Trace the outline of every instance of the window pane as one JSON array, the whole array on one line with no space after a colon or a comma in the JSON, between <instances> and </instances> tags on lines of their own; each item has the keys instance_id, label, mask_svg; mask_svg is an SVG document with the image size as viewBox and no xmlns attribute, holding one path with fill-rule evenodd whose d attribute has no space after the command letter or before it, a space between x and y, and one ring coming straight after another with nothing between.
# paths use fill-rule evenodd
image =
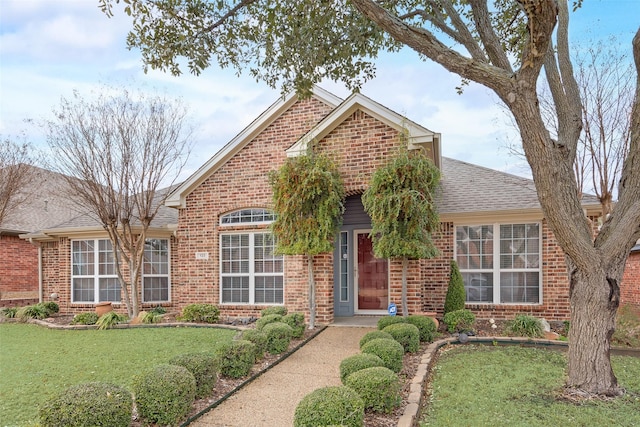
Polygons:
<instances>
[{"instance_id":1,"label":"window pane","mask_svg":"<svg viewBox=\"0 0 640 427\"><path fill-rule=\"evenodd\" d=\"M502 303L539 303L539 278L540 276L538 272L506 272L500 274L500 293Z\"/></svg>"},{"instance_id":2,"label":"window pane","mask_svg":"<svg viewBox=\"0 0 640 427\"><path fill-rule=\"evenodd\" d=\"M255 278L255 303L270 303L283 304L283 280L282 276L264 276Z\"/></svg>"},{"instance_id":3,"label":"window pane","mask_svg":"<svg viewBox=\"0 0 640 427\"><path fill-rule=\"evenodd\" d=\"M257 208L252 209L245 209L227 214L221 217L221 224L239 224L272 222L275 218L275 216L273 212L263 209Z\"/></svg>"},{"instance_id":4,"label":"window pane","mask_svg":"<svg viewBox=\"0 0 640 427\"><path fill-rule=\"evenodd\" d=\"M73 302L94 302L94 279L90 278L74 278L72 282L72 288Z\"/></svg>"},{"instance_id":5,"label":"window pane","mask_svg":"<svg viewBox=\"0 0 640 427\"><path fill-rule=\"evenodd\" d=\"M461 269L489 269L493 268L493 225L483 225L481 226L460 226L456 227L456 241L457 261Z\"/></svg>"},{"instance_id":6,"label":"window pane","mask_svg":"<svg viewBox=\"0 0 640 427\"><path fill-rule=\"evenodd\" d=\"M500 244L501 251L500 260L500 267L503 269L516 269L539 268L540 247L539 246L539 224L509 224L500 226L501 241Z\"/></svg>"},{"instance_id":7,"label":"window pane","mask_svg":"<svg viewBox=\"0 0 640 427\"><path fill-rule=\"evenodd\" d=\"M340 235L340 295L340 301L344 302L349 301L349 294L348 281L349 277L348 272L348 232L341 232Z\"/></svg>"},{"instance_id":8,"label":"window pane","mask_svg":"<svg viewBox=\"0 0 640 427\"><path fill-rule=\"evenodd\" d=\"M112 248L112 244L110 240L98 240L98 269L99 275L112 275L116 274L113 252Z\"/></svg>"},{"instance_id":9,"label":"window pane","mask_svg":"<svg viewBox=\"0 0 640 427\"><path fill-rule=\"evenodd\" d=\"M493 302L493 273L462 273L463 279L465 285L466 297L466 302Z\"/></svg>"},{"instance_id":10,"label":"window pane","mask_svg":"<svg viewBox=\"0 0 640 427\"><path fill-rule=\"evenodd\" d=\"M245 276L246 277L222 277L222 302L227 303L249 303L249 277Z\"/></svg>"},{"instance_id":11,"label":"window pane","mask_svg":"<svg viewBox=\"0 0 640 427\"><path fill-rule=\"evenodd\" d=\"M143 274L164 275L168 274L169 270L169 262L168 239L148 239L145 243L143 266Z\"/></svg>"},{"instance_id":12,"label":"window pane","mask_svg":"<svg viewBox=\"0 0 640 427\"><path fill-rule=\"evenodd\" d=\"M255 273L283 273L283 259L282 255L275 255L275 242L271 234L255 234L254 239L254 251Z\"/></svg>"},{"instance_id":13,"label":"window pane","mask_svg":"<svg viewBox=\"0 0 640 427\"><path fill-rule=\"evenodd\" d=\"M164 302L169 301L169 290L168 277L145 277L143 281L143 302Z\"/></svg>"},{"instance_id":14,"label":"window pane","mask_svg":"<svg viewBox=\"0 0 640 427\"><path fill-rule=\"evenodd\" d=\"M82 241L72 241L72 275L77 276L94 275L94 240L84 240Z\"/></svg>"},{"instance_id":15,"label":"window pane","mask_svg":"<svg viewBox=\"0 0 640 427\"><path fill-rule=\"evenodd\" d=\"M120 284L118 278L99 278L99 302L108 301L115 302L119 302L121 298L120 295Z\"/></svg>"}]
</instances>

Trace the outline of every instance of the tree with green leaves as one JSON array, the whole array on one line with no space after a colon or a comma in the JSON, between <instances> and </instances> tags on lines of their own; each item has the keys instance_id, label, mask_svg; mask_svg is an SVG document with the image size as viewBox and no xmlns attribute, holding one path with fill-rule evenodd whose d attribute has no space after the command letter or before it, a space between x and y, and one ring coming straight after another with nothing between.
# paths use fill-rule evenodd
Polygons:
<instances>
[{"instance_id":1,"label":"tree with green leaves","mask_svg":"<svg viewBox=\"0 0 640 427\"><path fill-rule=\"evenodd\" d=\"M403 147L387 164L374 172L369 186L362 196L363 206L371 218L372 224L371 236L375 255L380 258L400 259L402 264L402 289L401 300L403 317L408 317L407 296L407 272L409 260L414 260L435 257L438 252L432 240L431 233L438 227L439 219L434 200L440 177L440 171L421 150L410 151Z\"/></svg>"},{"instance_id":2,"label":"tree with green leaves","mask_svg":"<svg viewBox=\"0 0 640 427\"><path fill-rule=\"evenodd\" d=\"M332 251L334 238L341 224L344 207L344 186L336 165L328 156L315 152L310 147L306 154L288 158L278 170L271 173L269 178L273 194L273 205L276 216L271 228L276 240L276 251L286 255L305 255L307 259L309 291L309 310L310 314L309 329L315 328L316 308L313 256Z\"/></svg>"},{"instance_id":3,"label":"tree with green leaves","mask_svg":"<svg viewBox=\"0 0 640 427\"><path fill-rule=\"evenodd\" d=\"M465 292L464 282L456 260L451 260L450 265L450 271L449 282L447 292L445 297L444 310L445 315L450 312L459 310L465 308L466 293Z\"/></svg>"},{"instance_id":4,"label":"tree with green leaves","mask_svg":"<svg viewBox=\"0 0 640 427\"><path fill-rule=\"evenodd\" d=\"M507 105L519 129L525 154L530 166L544 216L564 252L568 270L572 329L569 336L567 390L576 390L582 395L619 395L623 393L612 370L610 359L610 339L615 329L615 317L619 304L621 279L630 249L640 237L640 117L640 82L636 74L635 99L631 110L629 150L622 167L617 204L595 237L591 221L584 216L573 168L583 121L580 93L573 70L569 46L569 0L457 0L425 1L403 0L388 2L369 0L331 1L288 0L223 0L212 2L197 0L126 0L124 10L133 20L133 28L127 39L128 47L140 49L144 66L180 74L180 63L186 63L190 71L197 74L216 60L221 67L232 66L287 92L294 88L300 95L309 95L314 84L326 79L340 80L353 90L375 75L374 61L380 51L397 51L402 45L413 49L420 58L434 61L466 81L473 81L489 88ZM556 108L559 132L553 138L542 117L537 89L540 73L544 71ZM640 69L640 29L632 42L635 69ZM100 0L100 6L109 16L118 0Z\"/></svg>"}]
</instances>

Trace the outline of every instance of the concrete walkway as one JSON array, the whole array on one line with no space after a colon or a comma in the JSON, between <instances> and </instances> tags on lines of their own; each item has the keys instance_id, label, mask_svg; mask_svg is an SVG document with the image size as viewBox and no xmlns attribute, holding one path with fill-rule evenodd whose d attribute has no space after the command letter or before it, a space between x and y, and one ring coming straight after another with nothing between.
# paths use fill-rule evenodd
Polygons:
<instances>
[{"instance_id":1,"label":"concrete walkway","mask_svg":"<svg viewBox=\"0 0 640 427\"><path fill-rule=\"evenodd\" d=\"M359 340L368 332L374 329L375 324L364 327L348 327L330 326L282 362L268 371L218 406L189 425L199 427L255 427L292 426L296 407L302 398L317 388L328 386L340 385L339 365L344 358L359 353Z\"/></svg>"}]
</instances>

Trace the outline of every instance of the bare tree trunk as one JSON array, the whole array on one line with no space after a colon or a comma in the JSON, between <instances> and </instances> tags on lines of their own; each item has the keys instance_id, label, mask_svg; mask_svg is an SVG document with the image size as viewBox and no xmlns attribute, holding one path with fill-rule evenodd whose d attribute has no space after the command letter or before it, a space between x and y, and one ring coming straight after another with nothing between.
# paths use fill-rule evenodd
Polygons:
<instances>
[{"instance_id":1,"label":"bare tree trunk","mask_svg":"<svg viewBox=\"0 0 640 427\"><path fill-rule=\"evenodd\" d=\"M309 329L314 329L315 327L316 310L315 285L313 267L313 255L307 254L308 265L308 269L309 291L309 304L310 314L309 325Z\"/></svg>"},{"instance_id":2,"label":"bare tree trunk","mask_svg":"<svg viewBox=\"0 0 640 427\"><path fill-rule=\"evenodd\" d=\"M402 313L403 317L408 317L407 291L407 279L408 261L408 257L403 257L402 260L402 289L401 293Z\"/></svg>"},{"instance_id":3,"label":"bare tree trunk","mask_svg":"<svg viewBox=\"0 0 640 427\"><path fill-rule=\"evenodd\" d=\"M131 289L131 310L130 318L132 319L138 316L139 312L139 298L138 293L139 287L135 285L137 280L138 275L137 273L140 266L134 261L132 256L130 263Z\"/></svg>"}]
</instances>

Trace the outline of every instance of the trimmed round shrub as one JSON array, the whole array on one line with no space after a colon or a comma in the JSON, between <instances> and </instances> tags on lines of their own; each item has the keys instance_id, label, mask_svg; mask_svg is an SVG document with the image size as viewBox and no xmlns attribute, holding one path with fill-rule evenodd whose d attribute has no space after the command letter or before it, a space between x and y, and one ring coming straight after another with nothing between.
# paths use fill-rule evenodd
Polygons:
<instances>
[{"instance_id":1,"label":"trimmed round shrub","mask_svg":"<svg viewBox=\"0 0 640 427\"><path fill-rule=\"evenodd\" d=\"M71 322L72 325L78 324L85 325L94 325L98 321L99 317L95 312L84 312L82 313L76 314L73 318Z\"/></svg>"},{"instance_id":2,"label":"trimmed round shrub","mask_svg":"<svg viewBox=\"0 0 640 427\"><path fill-rule=\"evenodd\" d=\"M261 310L261 317L263 317L274 314L279 314L277 315L283 316L287 315L288 311L286 307L282 306L271 306Z\"/></svg>"},{"instance_id":3,"label":"trimmed round shrub","mask_svg":"<svg viewBox=\"0 0 640 427\"><path fill-rule=\"evenodd\" d=\"M205 353L189 353L173 357L168 363L184 367L194 376L196 383L196 398L202 398L210 395L217 381L217 369L214 357Z\"/></svg>"},{"instance_id":4,"label":"trimmed round shrub","mask_svg":"<svg viewBox=\"0 0 640 427\"><path fill-rule=\"evenodd\" d=\"M362 427L364 424L364 403L360 396L353 390L344 386L331 386L317 389L303 398L296 407L294 418L294 427L312 427L337 425L347 427Z\"/></svg>"},{"instance_id":5,"label":"trimmed round shrub","mask_svg":"<svg viewBox=\"0 0 640 427\"><path fill-rule=\"evenodd\" d=\"M420 333L417 327L414 325L406 323L398 323L396 324L390 325L383 329L383 331L388 333L398 342L403 346L405 352L413 353L419 350L420 342Z\"/></svg>"},{"instance_id":6,"label":"trimmed round shrub","mask_svg":"<svg viewBox=\"0 0 640 427\"><path fill-rule=\"evenodd\" d=\"M276 322L281 322L283 316L278 314L270 314L259 318L256 322L256 329L261 330L268 324Z\"/></svg>"},{"instance_id":7,"label":"trimmed round shrub","mask_svg":"<svg viewBox=\"0 0 640 427\"><path fill-rule=\"evenodd\" d=\"M405 318L401 316L387 316L380 318L377 323L377 328L378 330L382 330L388 326L393 324L400 323L405 323Z\"/></svg>"},{"instance_id":8,"label":"trimmed round shrub","mask_svg":"<svg viewBox=\"0 0 640 427\"><path fill-rule=\"evenodd\" d=\"M41 303L41 304L47 311L49 315L54 314L59 312L59 306L56 302L50 301L46 302Z\"/></svg>"},{"instance_id":9,"label":"trimmed round shrub","mask_svg":"<svg viewBox=\"0 0 640 427\"><path fill-rule=\"evenodd\" d=\"M361 350L364 353L373 354L382 359L384 366L397 373L402 369L404 350L402 345L395 340L385 339L375 339L370 341L363 346Z\"/></svg>"},{"instance_id":10,"label":"trimmed round shrub","mask_svg":"<svg viewBox=\"0 0 640 427\"><path fill-rule=\"evenodd\" d=\"M341 381L344 385L347 377L351 374L360 370L372 367L377 367L384 366L382 359L374 354L360 353L343 359L340 364L340 375Z\"/></svg>"},{"instance_id":11,"label":"trimmed round shrub","mask_svg":"<svg viewBox=\"0 0 640 427\"><path fill-rule=\"evenodd\" d=\"M353 373L346 378L345 385L358 393L364 402L365 409L370 409L376 412L382 412L389 413L400 404L401 400L400 390L401 386L397 375L389 369L384 367L370 367Z\"/></svg>"},{"instance_id":12,"label":"trimmed round shrub","mask_svg":"<svg viewBox=\"0 0 640 427\"><path fill-rule=\"evenodd\" d=\"M376 331L371 331L365 334L361 339L359 343L359 347L362 348L363 345L370 341L374 339L394 339L390 334L381 330L374 330Z\"/></svg>"},{"instance_id":13,"label":"trimmed round shrub","mask_svg":"<svg viewBox=\"0 0 640 427\"><path fill-rule=\"evenodd\" d=\"M195 399L196 381L194 377L185 367L167 364L162 364L134 378L132 387L135 397L136 406L140 416L145 422L163 425L175 425L187 415Z\"/></svg>"},{"instance_id":14,"label":"trimmed round shrub","mask_svg":"<svg viewBox=\"0 0 640 427\"><path fill-rule=\"evenodd\" d=\"M256 348L255 344L246 340L238 340L223 344L216 349L215 354L216 363L222 375L232 378L240 378L248 375L255 362Z\"/></svg>"},{"instance_id":15,"label":"trimmed round shrub","mask_svg":"<svg viewBox=\"0 0 640 427\"><path fill-rule=\"evenodd\" d=\"M407 317L407 323L411 324L417 327L419 331L420 335L420 342L431 342L434 340L437 329L436 325L432 318L427 316L417 315L411 315Z\"/></svg>"},{"instance_id":16,"label":"trimmed round shrub","mask_svg":"<svg viewBox=\"0 0 640 427\"><path fill-rule=\"evenodd\" d=\"M249 341L255 344L255 355L257 361L263 358L267 348L267 335L263 331L255 329L250 329L242 332L242 339Z\"/></svg>"},{"instance_id":17,"label":"trimmed round shrub","mask_svg":"<svg viewBox=\"0 0 640 427\"><path fill-rule=\"evenodd\" d=\"M291 313L282 317L282 322L287 324L292 327L293 331L292 338L302 338L304 335L306 324L305 326L305 321L304 314L300 313Z\"/></svg>"},{"instance_id":18,"label":"trimmed round shrub","mask_svg":"<svg viewBox=\"0 0 640 427\"><path fill-rule=\"evenodd\" d=\"M39 409L40 427L57 427L61 426L76 427L110 426L119 427L128 427L131 423L133 407L133 400L130 392L124 388L117 385L95 382L71 386L55 397L45 402Z\"/></svg>"},{"instance_id":19,"label":"trimmed round shrub","mask_svg":"<svg viewBox=\"0 0 640 427\"><path fill-rule=\"evenodd\" d=\"M453 311L444 315L443 321L447 326L449 333L458 332L462 332L471 330L475 321L475 316L470 310L466 309L459 310Z\"/></svg>"},{"instance_id":20,"label":"trimmed round shrub","mask_svg":"<svg viewBox=\"0 0 640 427\"><path fill-rule=\"evenodd\" d=\"M183 308L182 313L178 318L178 320L188 322L211 323L218 323L220 313L219 308L211 304L189 304Z\"/></svg>"},{"instance_id":21,"label":"trimmed round shrub","mask_svg":"<svg viewBox=\"0 0 640 427\"><path fill-rule=\"evenodd\" d=\"M263 327L262 331L267 335L267 351L272 354L280 354L286 351L289 346L293 332L293 328L287 324L282 322L273 322L275 323L270 323Z\"/></svg>"}]
</instances>

